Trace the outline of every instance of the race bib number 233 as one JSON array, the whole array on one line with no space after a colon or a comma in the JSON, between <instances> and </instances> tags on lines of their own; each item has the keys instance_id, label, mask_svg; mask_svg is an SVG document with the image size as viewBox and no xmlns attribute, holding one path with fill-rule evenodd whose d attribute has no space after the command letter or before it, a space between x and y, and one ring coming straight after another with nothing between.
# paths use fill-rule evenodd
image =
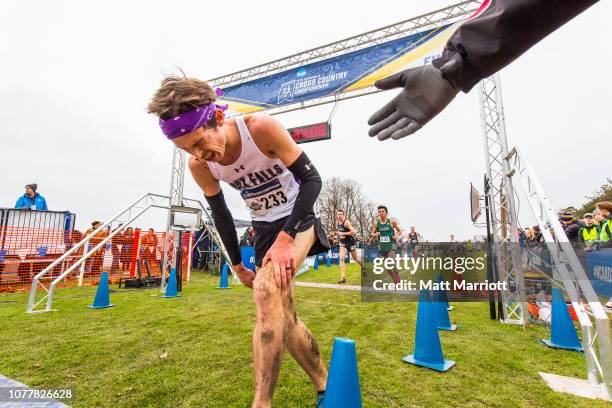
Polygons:
<instances>
[{"instance_id":1,"label":"race bib number 233","mask_svg":"<svg viewBox=\"0 0 612 408\"><path fill-rule=\"evenodd\" d=\"M253 188L242 190L241 195L247 206L252 212L255 215L261 216L267 214L271 210L288 202L288 200L278 179L274 179L269 182Z\"/></svg>"}]
</instances>

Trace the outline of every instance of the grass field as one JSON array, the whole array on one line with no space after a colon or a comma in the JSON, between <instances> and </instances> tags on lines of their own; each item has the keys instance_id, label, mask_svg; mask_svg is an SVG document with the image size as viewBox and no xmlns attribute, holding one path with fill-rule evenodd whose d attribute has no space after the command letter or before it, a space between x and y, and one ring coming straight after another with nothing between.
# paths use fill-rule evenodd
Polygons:
<instances>
[{"instance_id":1,"label":"grass field","mask_svg":"<svg viewBox=\"0 0 612 408\"><path fill-rule=\"evenodd\" d=\"M247 407L250 403L253 389L251 346L251 334L255 317L250 289L241 286L226 290L216 289L217 279L195 271L192 283L185 285L181 298L160 300L158 291L115 291L110 297L116 308L97 310L85 308L92 303L95 288L69 289L60 290L54 305L59 311L36 315L25 315L26 294L0 294L0 373L35 387L73 388L77 393L74 407ZM356 340L364 407L594 407L611 405L551 391L538 375L539 371L584 378L584 360L581 354L548 349L536 340L549 337L547 328L503 325L489 320L487 304L457 303L450 317L460 326L457 332L439 332L446 357L458 362L447 374L405 364L400 358L412 353L417 305L413 303L362 303L359 292L296 287L297 312L317 337L325 362L329 361L334 336L348 337ZM283 365L274 402L276 407L309 407L314 405L314 392L306 375L287 353ZM300 276L300 280L337 282L338 267L323 268ZM358 284L356 266L349 266L349 284Z\"/></svg>"}]
</instances>

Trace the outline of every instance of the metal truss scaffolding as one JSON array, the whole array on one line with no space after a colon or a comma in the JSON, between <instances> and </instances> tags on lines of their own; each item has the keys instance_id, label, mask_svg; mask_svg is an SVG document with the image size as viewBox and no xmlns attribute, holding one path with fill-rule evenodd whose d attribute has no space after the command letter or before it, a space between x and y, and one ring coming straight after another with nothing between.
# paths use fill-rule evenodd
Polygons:
<instances>
[{"instance_id":1,"label":"metal truss scaffolding","mask_svg":"<svg viewBox=\"0 0 612 408\"><path fill-rule=\"evenodd\" d=\"M494 242L494 255L500 280L507 283L507 290L500 291L503 308L500 320L506 323L524 324L527 311L524 280L521 257L518 241L518 219L512 180L509 174L509 164L506 159L508 151L500 82L498 74L481 81L480 88L481 122L484 139L484 149L486 164L486 173L490 183L489 198L489 206Z\"/></svg>"},{"instance_id":2,"label":"metal truss scaffolding","mask_svg":"<svg viewBox=\"0 0 612 408\"><path fill-rule=\"evenodd\" d=\"M184 152L176 147L173 147L172 160L172 169L170 183L170 189L169 193L170 205L182 205L183 198L185 162L186 157ZM176 256L168 258L168 250L171 237L171 220L172 216L170 207L169 207L167 215L166 231L163 248L164 248L162 265L160 290L165 292L167 283L166 278L166 271L175 266ZM174 234L174 248L180 248L180 234Z\"/></svg>"}]
</instances>

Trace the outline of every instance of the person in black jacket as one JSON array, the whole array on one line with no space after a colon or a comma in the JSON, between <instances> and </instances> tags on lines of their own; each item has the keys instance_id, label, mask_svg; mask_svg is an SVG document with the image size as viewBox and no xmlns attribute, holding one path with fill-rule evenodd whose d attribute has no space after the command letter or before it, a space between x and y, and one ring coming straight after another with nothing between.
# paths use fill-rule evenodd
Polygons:
<instances>
[{"instance_id":1,"label":"person in black jacket","mask_svg":"<svg viewBox=\"0 0 612 408\"><path fill-rule=\"evenodd\" d=\"M376 82L375 86L383 90L403 88L396 97L372 115L368 121L370 126L369 135L375 136L380 140L399 139L415 132L432 119L452 101L459 91L468 92L481 80L490 76L509 64L542 39L594 4L598 0L484 0L478 11L459 27L449 39L441 56L428 65L418 68L406 70Z\"/></svg>"},{"instance_id":2,"label":"person in black jacket","mask_svg":"<svg viewBox=\"0 0 612 408\"><path fill-rule=\"evenodd\" d=\"M580 228L582 227L576 220L573 215L570 211L564 211L560 216L559 220L561 223L565 233L570 242L580 242L579 235Z\"/></svg>"}]
</instances>

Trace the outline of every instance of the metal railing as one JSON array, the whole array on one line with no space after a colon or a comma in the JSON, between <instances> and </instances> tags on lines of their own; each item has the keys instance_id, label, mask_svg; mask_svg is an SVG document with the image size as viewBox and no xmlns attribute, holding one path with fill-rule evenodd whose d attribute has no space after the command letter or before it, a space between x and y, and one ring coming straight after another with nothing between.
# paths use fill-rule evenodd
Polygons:
<instances>
[{"instance_id":1,"label":"metal railing","mask_svg":"<svg viewBox=\"0 0 612 408\"><path fill-rule=\"evenodd\" d=\"M553 271L557 273L569 297L580 324L587 371L587 377L590 382L601 387L604 398L612 399L612 340L610 334L610 324L609 319L582 265L562 227L555 211L548 198L544 193L530 166L517 147L514 147L503 160L508 163L510 170L507 177L518 177L525 193L530 207L544 237L547 248L550 254ZM585 307L583 299L588 305L588 311Z\"/></svg>"},{"instance_id":2,"label":"metal railing","mask_svg":"<svg viewBox=\"0 0 612 408\"><path fill-rule=\"evenodd\" d=\"M17 250L26 250L34 253L38 245L64 245L69 243L70 238L70 234L74 228L76 218L76 214L69 211L41 211L25 209L4 208L0 208L0 250L6 253L16 253Z\"/></svg>"},{"instance_id":3,"label":"metal railing","mask_svg":"<svg viewBox=\"0 0 612 408\"><path fill-rule=\"evenodd\" d=\"M33 278L26 311L31 313L51 311L56 288L59 283L84 264L84 262L105 245L111 241L113 237L121 232L151 208L168 209L171 204L168 196L149 193L142 196L128 207L103 224L53 262ZM112 232L87 251L83 250L83 254L68 268L52 280L47 287L44 282L56 266L70 257L77 255L81 248L86 248L91 238L101 232L108 227L112 227ZM206 221L205 225L211 236L218 244L227 260L226 252L215 228L210 225L210 215L202 203L196 200L186 198L183 199L184 205L202 209ZM39 287L43 291L43 295L40 299L36 299ZM36 308L45 302L45 307L41 309ZM166 246L163 252L167 252Z\"/></svg>"}]
</instances>

